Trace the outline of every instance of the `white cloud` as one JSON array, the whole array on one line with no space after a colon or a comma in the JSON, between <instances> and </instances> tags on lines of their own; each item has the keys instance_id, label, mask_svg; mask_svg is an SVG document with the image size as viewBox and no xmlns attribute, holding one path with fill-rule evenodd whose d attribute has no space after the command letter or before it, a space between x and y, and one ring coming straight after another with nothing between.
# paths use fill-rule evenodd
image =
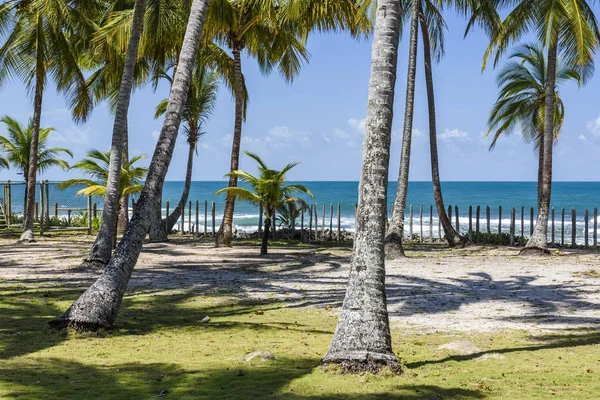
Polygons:
<instances>
[{"instance_id":1,"label":"white cloud","mask_svg":"<svg viewBox=\"0 0 600 400\"><path fill-rule=\"evenodd\" d=\"M366 118L359 119L357 118L350 118L348 122L349 126L355 131L364 134L366 130Z\"/></svg>"},{"instance_id":2,"label":"white cloud","mask_svg":"<svg viewBox=\"0 0 600 400\"><path fill-rule=\"evenodd\" d=\"M413 136L418 137L419 137L423 136L423 132L417 128L413 129Z\"/></svg>"},{"instance_id":3,"label":"white cloud","mask_svg":"<svg viewBox=\"0 0 600 400\"><path fill-rule=\"evenodd\" d=\"M599 117L592 121L588 121L587 124L587 129L596 136L600 136L600 115Z\"/></svg>"},{"instance_id":4,"label":"white cloud","mask_svg":"<svg viewBox=\"0 0 600 400\"><path fill-rule=\"evenodd\" d=\"M440 140L448 141L449 140L464 140L468 141L471 140L468 133L457 129L449 130L451 129L446 129L438 136Z\"/></svg>"},{"instance_id":5,"label":"white cloud","mask_svg":"<svg viewBox=\"0 0 600 400\"><path fill-rule=\"evenodd\" d=\"M306 148L313 148L312 138L311 132L295 131L285 126L276 126L270 130L264 137L242 136L242 146L244 150L256 151L267 148L271 149L288 148L293 148L299 146ZM233 135L229 134L222 137L221 142L221 146L227 148L231 147Z\"/></svg>"},{"instance_id":6,"label":"white cloud","mask_svg":"<svg viewBox=\"0 0 600 400\"><path fill-rule=\"evenodd\" d=\"M160 135L160 132L159 131L155 131L153 133L152 131L152 136L155 140L159 140L158 139Z\"/></svg>"},{"instance_id":7,"label":"white cloud","mask_svg":"<svg viewBox=\"0 0 600 400\"><path fill-rule=\"evenodd\" d=\"M54 143L61 144L65 143L74 146L90 146L92 143L92 133L90 128L81 128L73 125L67 128L56 131L51 132L49 136L49 141Z\"/></svg>"},{"instance_id":8,"label":"white cloud","mask_svg":"<svg viewBox=\"0 0 600 400\"><path fill-rule=\"evenodd\" d=\"M579 140L583 142L587 142L587 139L585 135L581 134L578 137Z\"/></svg>"},{"instance_id":9,"label":"white cloud","mask_svg":"<svg viewBox=\"0 0 600 400\"><path fill-rule=\"evenodd\" d=\"M366 118L350 118L347 122L350 129L343 129L337 128L333 129L331 133L326 133L324 136L324 140L328 143L340 143L351 148L360 146L362 143L366 128Z\"/></svg>"}]
</instances>

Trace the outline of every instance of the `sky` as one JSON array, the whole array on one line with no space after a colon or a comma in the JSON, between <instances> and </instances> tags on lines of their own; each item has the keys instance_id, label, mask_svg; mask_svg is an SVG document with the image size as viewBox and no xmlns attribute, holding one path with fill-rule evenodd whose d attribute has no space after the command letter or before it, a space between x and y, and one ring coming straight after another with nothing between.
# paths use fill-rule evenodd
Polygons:
<instances>
[{"instance_id":1,"label":"sky","mask_svg":"<svg viewBox=\"0 0 600 400\"><path fill-rule=\"evenodd\" d=\"M345 33L315 34L308 39L310 59L293 83L286 83L275 70L270 76L263 76L251 58L242 59L250 97L247 119L243 128L242 151L257 152L271 168L279 169L291 161L302 162L287 175L290 180L355 181L359 179L362 141L364 134L372 38L356 40ZM481 61L488 42L482 31L475 30L464 40L463 35L466 23L461 17L447 11L446 56L433 68L436 94L440 172L442 181L535 181L537 177L537 159L532 145L524 142L518 132L501 138L493 151L488 151L491 138L485 136L489 111L497 96L496 78L498 71L490 67L481 73ZM572 82L558 88L567 108L562 136L555 148L554 179L558 181L596 181L600 145L600 76L596 76L582 89ZM50 140L52 146L67 147L75 153L71 163L80 160L90 148L106 150L110 147L113 117L104 105L99 105L86 124L73 123L62 96L50 87L44 96L42 126L55 128ZM234 118L234 100L224 86L219 92L216 110L204 127L194 165L193 181L223 180L229 169ZM168 86L163 82L154 93L151 87L139 89L133 95L129 113L130 154L147 154L141 165L149 163L163 121L153 119L156 104L168 95ZM422 60L419 58L410 179L416 181L431 181L426 95ZM406 73L408 62L408 35L405 31L399 55L390 168L390 180L396 180L398 175L405 101ZM32 113L32 102L21 81L7 83L1 90L0 115L9 115L25 123ZM185 180L187 147L182 129L166 180ZM62 180L79 176L78 171L63 171L57 168L41 174L43 179ZM21 180L22 176L13 169L0 171L0 180ZM254 162L242 154L239 168L255 172ZM0 134L5 134L5 127L0 125Z\"/></svg>"}]
</instances>

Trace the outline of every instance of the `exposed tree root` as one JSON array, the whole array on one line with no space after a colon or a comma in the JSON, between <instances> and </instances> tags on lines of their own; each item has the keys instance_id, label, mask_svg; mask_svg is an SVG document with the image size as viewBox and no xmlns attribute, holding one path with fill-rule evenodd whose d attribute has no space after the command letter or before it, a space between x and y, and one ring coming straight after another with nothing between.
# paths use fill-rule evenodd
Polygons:
<instances>
[{"instance_id":1,"label":"exposed tree root","mask_svg":"<svg viewBox=\"0 0 600 400\"><path fill-rule=\"evenodd\" d=\"M530 246L532 247L526 247L522 249L519 253L519 255L534 256L547 256L551 254L550 250L546 248L542 247L534 246Z\"/></svg>"},{"instance_id":2,"label":"exposed tree root","mask_svg":"<svg viewBox=\"0 0 600 400\"><path fill-rule=\"evenodd\" d=\"M384 251L386 260L394 260L400 258L406 257L402 244L402 239L399 235L395 233L390 233L392 234L387 235L384 242Z\"/></svg>"},{"instance_id":3,"label":"exposed tree root","mask_svg":"<svg viewBox=\"0 0 600 400\"><path fill-rule=\"evenodd\" d=\"M55 320L50 321L49 324L53 329L62 330L71 329L80 333L87 332L96 332L102 329L107 329L111 327L98 322L83 321L79 320L75 320L68 318L60 318Z\"/></svg>"},{"instance_id":4,"label":"exposed tree root","mask_svg":"<svg viewBox=\"0 0 600 400\"><path fill-rule=\"evenodd\" d=\"M387 357L374 357L369 352L363 359L327 359L323 361L323 365L326 370L339 372L345 374L356 374L369 373L378 374L384 370L388 370L397 375L400 375L402 371L401 365L395 357L385 356Z\"/></svg>"},{"instance_id":5,"label":"exposed tree root","mask_svg":"<svg viewBox=\"0 0 600 400\"><path fill-rule=\"evenodd\" d=\"M468 237L457 234L448 240L449 247L454 248L463 248L468 247L474 245L474 244Z\"/></svg>"},{"instance_id":6,"label":"exposed tree root","mask_svg":"<svg viewBox=\"0 0 600 400\"><path fill-rule=\"evenodd\" d=\"M104 270L106 266L106 264L99 260L84 260L77 268L77 269L86 270Z\"/></svg>"}]
</instances>

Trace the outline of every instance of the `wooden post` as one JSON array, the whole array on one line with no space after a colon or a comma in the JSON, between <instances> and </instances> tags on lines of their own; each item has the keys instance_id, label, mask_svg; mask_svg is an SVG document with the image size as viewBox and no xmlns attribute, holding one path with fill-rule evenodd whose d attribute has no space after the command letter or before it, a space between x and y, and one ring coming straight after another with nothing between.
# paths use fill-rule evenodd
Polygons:
<instances>
[{"instance_id":1,"label":"wooden post","mask_svg":"<svg viewBox=\"0 0 600 400\"><path fill-rule=\"evenodd\" d=\"M325 219L326 207L324 202L322 205L322 220L321 231L322 229L321 236L324 241L325 239L325 224L326 220Z\"/></svg>"},{"instance_id":2,"label":"wooden post","mask_svg":"<svg viewBox=\"0 0 600 400\"><path fill-rule=\"evenodd\" d=\"M424 206L420 205L420 235L419 242L423 242L423 207Z\"/></svg>"},{"instance_id":3,"label":"wooden post","mask_svg":"<svg viewBox=\"0 0 600 400\"><path fill-rule=\"evenodd\" d=\"M277 211L273 210L272 221L272 229L271 234L272 232L272 239L276 239L276 212Z\"/></svg>"},{"instance_id":4,"label":"wooden post","mask_svg":"<svg viewBox=\"0 0 600 400\"><path fill-rule=\"evenodd\" d=\"M6 207L5 209L7 221L7 227L10 227L11 223L11 210L12 206L11 201L11 182L9 179L6 184L7 191L6 192Z\"/></svg>"},{"instance_id":5,"label":"wooden post","mask_svg":"<svg viewBox=\"0 0 600 400\"><path fill-rule=\"evenodd\" d=\"M409 207L409 241L413 242L412 241L413 237L413 208L412 203Z\"/></svg>"},{"instance_id":6,"label":"wooden post","mask_svg":"<svg viewBox=\"0 0 600 400\"><path fill-rule=\"evenodd\" d=\"M452 207L450 204L448 207L448 216L447 214L451 227L452 225Z\"/></svg>"},{"instance_id":7,"label":"wooden post","mask_svg":"<svg viewBox=\"0 0 600 400\"><path fill-rule=\"evenodd\" d=\"M215 237L216 233L216 224L215 207L215 203L213 200L212 205L211 215L212 221L212 236Z\"/></svg>"},{"instance_id":8,"label":"wooden post","mask_svg":"<svg viewBox=\"0 0 600 400\"><path fill-rule=\"evenodd\" d=\"M301 224L300 237L300 241L303 242L304 240L304 206L302 206L301 211Z\"/></svg>"},{"instance_id":9,"label":"wooden post","mask_svg":"<svg viewBox=\"0 0 600 400\"><path fill-rule=\"evenodd\" d=\"M337 214L337 240L340 241L341 241L341 207L340 203L338 203Z\"/></svg>"},{"instance_id":10,"label":"wooden post","mask_svg":"<svg viewBox=\"0 0 600 400\"><path fill-rule=\"evenodd\" d=\"M311 205L309 209L309 224L308 241L310 242L312 239L312 235L313 217L313 206Z\"/></svg>"},{"instance_id":11,"label":"wooden post","mask_svg":"<svg viewBox=\"0 0 600 400\"><path fill-rule=\"evenodd\" d=\"M192 202L190 199L188 209L188 225L189 233L193 233L192 224Z\"/></svg>"},{"instance_id":12,"label":"wooden post","mask_svg":"<svg viewBox=\"0 0 600 400\"><path fill-rule=\"evenodd\" d=\"M71 225L71 211L69 208L67 211L67 226L70 227Z\"/></svg>"},{"instance_id":13,"label":"wooden post","mask_svg":"<svg viewBox=\"0 0 600 400\"><path fill-rule=\"evenodd\" d=\"M561 247L564 247L565 243L565 210L563 206L561 214Z\"/></svg>"},{"instance_id":14,"label":"wooden post","mask_svg":"<svg viewBox=\"0 0 600 400\"><path fill-rule=\"evenodd\" d=\"M468 232L469 240L472 241L473 241L473 233L472 218L473 210L472 205L469 206L468 225Z\"/></svg>"},{"instance_id":15,"label":"wooden post","mask_svg":"<svg viewBox=\"0 0 600 400\"><path fill-rule=\"evenodd\" d=\"M49 182L47 179L45 182L45 222L48 227L49 227L50 219L49 206L50 202L49 195Z\"/></svg>"},{"instance_id":16,"label":"wooden post","mask_svg":"<svg viewBox=\"0 0 600 400\"><path fill-rule=\"evenodd\" d=\"M262 234L263 224L263 220L264 208L262 202L259 206L259 216L258 229L259 235Z\"/></svg>"},{"instance_id":17,"label":"wooden post","mask_svg":"<svg viewBox=\"0 0 600 400\"><path fill-rule=\"evenodd\" d=\"M521 213L521 237L524 237L524 216L525 210L524 206L522 206Z\"/></svg>"},{"instance_id":18,"label":"wooden post","mask_svg":"<svg viewBox=\"0 0 600 400\"><path fill-rule=\"evenodd\" d=\"M88 235L91 235L92 233L92 197L90 194L88 197L88 202L87 206L88 212Z\"/></svg>"},{"instance_id":19,"label":"wooden post","mask_svg":"<svg viewBox=\"0 0 600 400\"><path fill-rule=\"evenodd\" d=\"M441 243L441 237L442 239L441 233L442 229L441 224L441 220L438 214L438 239Z\"/></svg>"},{"instance_id":20,"label":"wooden post","mask_svg":"<svg viewBox=\"0 0 600 400\"><path fill-rule=\"evenodd\" d=\"M460 222L459 217L460 219L459 210L458 206L455 206L455 212L456 230L457 232L460 236Z\"/></svg>"},{"instance_id":21,"label":"wooden post","mask_svg":"<svg viewBox=\"0 0 600 400\"><path fill-rule=\"evenodd\" d=\"M533 236L534 228L534 209L532 206L530 209L530 237Z\"/></svg>"},{"instance_id":22,"label":"wooden post","mask_svg":"<svg viewBox=\"0 0 600 400\"><path fill-rule=\"evenodd\" d=\"M331 241L333 237L332 238L333 228L333 203L330 203L330 213L329 236L329 240Z\"/></svg>"},{"instance_id":23,"label":"wooden post","mask_svg":"<svg viewBox=\"0 0 600 400\"><path fill-rule=\"evenodd\" d=\"M166 208L165 223L165 227L166 233L168 236L169 232L169 228L168 230L169 223L168 218L169 220L170 203L167 199L166 204Z\"/></svg>"},{"instance_id":24,"label":"wooden post","mask_svg":"<svg viewBox=\"0 0 600 400\"><path fill-rule=\"evenodd\" d=\"M431 243L433 243L433 205L430 205L430 210L429 229L429 234Z\"/></svg>"},{"instance_id":25,"label":"wooden post","mask_svg":"<svg viewBox=\"0 0 600 400\"><path fill-rule=\"evenodd\" d=\"M476 209L476 242L479 242L480 240L480 216L481 208L479 204Z\"/></svg>"},{"instance_id":26,"label":"wooden post","mask_svg":"<svg viewBox=\"0 0 600 400\"><path fill-rule=\"evenodd\" d=\"M208 204L207 200L205 200L204 217L204 234L205 238L207 236L208 218Z\"/></svg>"},{"instance_id":27,"label":"wooden post","mask_svg":"<svg viewBox=\"0 0 600 400\"><path fill-rule=\"evenodd\" d=\"M93 214L94 218L97 218L97 203L94 203L93 206ZM56 204L55 202L56 207L58 206L57 202Z\"/></svg>"},{"instance_id":28,"label":"wooden post","mask_svg":"<svg viewBox=\"0 0 600 400\"><path fill-rule=\"evenodd\" d=\"M555 243L555 210L553 206L551 209L551 220L552 218L551 225L551 242L553 246Z\"/></svg>"},{"instance_id":29,"label":"wooden post","mask_svg":"<svg viewBox=\"0 0 600 400\"><path fill-rule=\"evenodd\" d=\"M491 210L489 206L486 206L486 211L487 229L487 233L490 234L491 234Z\"/></svg>"},{"instance_id":30,"label":"wooden post","mask_svg":"<svg viewBox=\"0 0 600 400\"><path fill-rule=\"evenodd\" d=\"M39 202L35 202L35 217L34 221L39 221Z\"/></svg>"},{"instance_id":31,"label":"wooden post","mask_svg":"<svg viewBox=\"0 0 600 400\"><path fill-rule=\"evenodd\" d=\"M317 206L315 203L313 207L314 213L314 227L315 233L314 238L315 236L315 241L317 241L319 237L318 222L318 215Z\"/></svg>"},{"instance_id":32,"label":"wooden post","mask_svg":"<svg viewBox=\"0 0 600 400\"><path fill-rule=\"evenodd\" d=\"M185 231L185 203L181 205L181 230L180 235L184 235Z\"/></svg>"},{"instance_id":33,"label":"wooden post","mask_svg":"<svg viewBox=\"0 0 600 400\"><path fill-rule=\"evenodd\" d=\"M571 247L573 247L573 249L576 245L576 211L573 207L572 212L572 223L571 242Z\"/></svg>"},{"instance_id":34,"label":"wooden post","mask_svg":"<svg viewBox=\"0 0 600 400\"><path fill-rule=\"evenodd\" d=\"M499 218L498 232L499 240L502 233L502 206L499 206L499 215L498 220Z\"/></svg>"},{"instance_id":35,"label":"wooden post","mask_svg":"<svg viewBox=\"0 0 600 400\"><path fill-rule=\"evenodd\" d=\"M593 243L594 249L597 249L597 229L598 225L597 221L598 217L598 209L596 208L594 208L594 213L593 232Z\"/></svg>"},{"instance_id":36,"label":"wooden post","mask_svg":"<svg viewBox=\"0 0 600 400\"><path fill-rule=\"evenodd\" d=\"M586 209L584 213L584 244L586 248L589 246L589 223L588 221L589 217L589 213L587 209Z\"/></svg>"},{"instance_id":37,"label":"wooden post","mask_svg":"<svg viewBox=\"0 0 600 400\"><path fill-rule=\"evenodd\" d=\"M515 238L516 218L516 211L514 207L512 207L511 212L510 232L510 246L514 246L515 244Z\"/></svg>"},{"instance_id":38,"label":"wooden post","mask_svg":"<svg viewBox=\"0 0 600 400\"><path fill-rule=\"evenodd\" d=\"M198 236L200 235L199 214L199 202L200 201L196 200L196 215L195 220L196 224L195 229L196 236Z\"/></svg>"},{"instance_id":39,"label":"wooden post","mask_svg":"<svg viewBox=\"0 0 600 400\"><path fill-rule=\"evenodd\" d=\"M43 236L44 230L44 219L45 201L44 197L45 197L44 183L42 179L39 184L40 192L40 206L41 210L39 222L40 230L40 236Z\"/></svg>"}]
</instances>

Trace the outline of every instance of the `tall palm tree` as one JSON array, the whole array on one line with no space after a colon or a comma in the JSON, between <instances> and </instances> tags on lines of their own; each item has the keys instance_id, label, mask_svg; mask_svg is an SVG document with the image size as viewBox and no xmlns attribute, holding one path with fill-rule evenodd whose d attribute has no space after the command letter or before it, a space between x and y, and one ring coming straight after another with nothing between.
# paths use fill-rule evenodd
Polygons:
<instances>
[{"instance_id":1,"label":"tall palm tree","mask_svg":"<svg viewBox=\"0 0 600 400\"><path fill-rule=\"evenodd\" d=\"M5 163L0 162L0 165L4 165L8 168L9 164L22 173L26 183L24 194L24 214L26 214L26 210L28 195L28 183L31 157L30 152L32 147L34 119L30 119L27 126L23 126L16 120L8 116L4 116L0 121L5 125L7 132L6 136L0 135L0 148L6 157ZM59 167L65 170L69 169L69 164L64 160L60 158L63 154L72 157L73 155L69 149L57 147L48 147L48 141L50 133L54 131L54 128L40 128L38 140L36 163L37 172L41 173L52 167Z\"/></svg>"},{"instance_id":2,"label":"tall palm tree","mask_svg":"<svg viewBox=\"0 0 600 400\"><path fill-rule=\"evenodd\" d=\"M59 189L63 189L74 186L84 185L86 188L79 190L76 195L82 195L105 196L107 191L107 183L109 174L110 156L110 151L102 152L98 150L89 150L86 158L73 165L70 169L77 169L90 176L92 179L81 178L71 179L63 182L58 185ZM136 167L135 164L146 157L145 155L140 155L130 158L122 164L122 169L120 174L119 189L119 199L123 199L127 195L139 193L142 188L141 184L147 172L147 168L140 167ZM118 219L114 227L113 237L115 238L113 246L116 242Z\"/></svg>"},{"instance_id":3,"label":"tall palm tree","mask_svg":"<svg viewBox=\"0 0 600 400\"><path fill-rule=\"evenodd\" d=\"M228 197L235 197L240 200L247 201L259 205L264 209L265 215L264 227L260 254L265 256L268 252L268 239L273 216L277 208L285 204L298 203L305 206L305 201L295 195L303 193L308 195L312 198L314 198L313 194L305 186L296 184L286 185L286 174L299 163L290 163L280 171L268 168L262 159L258 156L250 152L243 152L248 156L255 160L259 166L259 173L258 177L252 175L246 172L239 170L233 171L228 175L235 174L237 178L251 186L250 190L238 187L227 187L216 192L215 195L226 193Z\"/></svg>"},{"instance_id":4,"label":"tall palm tree","mask_svg":"<svg viewBox=\"0 0 600 400\"><path fill-rule=\"evenodd\" d=\"M203 132L201 132L201 127L212 114L215 107L217 98L219 74L215 71L211 71L203 66L196 65L193 74L190 89L182 118L185 123L184 131L187 137L188 149L188 157L185 182L183 192L179 204L167 218L165 231L170 232L173 228L181 215L182 208L184 208L187 202L191 186L194 154L197 150L198 141ZM168 104L168 98L158 104L155 117L158 118L166 112ZM165 79L172 81L168 75L165 75ZM160 225L165 226L164 222Z\"/></svg>"},{"instance_id":5,"label":"tall palm tree","mask_svg":"<svg viewBox=\"0 0 600 400\"><path fill-rule=\"evenodd\" d=\"M403 19L401 3L397 0L378 0L376 8L375 34L373 42L366 129L363 150L356 229L349 281L341 312L330 349L323 359L324 363L340 364L348 370L354 372L377 370L383 366L390 366L396 370L400 368L398 360L392 349L391 337L385 290L385 267L384 244L387 215L387 191L393 111L399 42Z\"/></svg>"},{"instance_id":6,"label":"tall palm tree","mask_svg":"<svg viewBox=\"0 0 600 400\"><path fill-rule=\"evenodd\" d=\"M99 5L99 1L93 0L63 1L65 0L9 0L0 5L0 30L2 42L0 44L0 84L10 77L16 76L26 83L27 89L32 96L34 105L31 147L27 184L28 195L23 233L21 237L21 241L34 241L33 228L37 163L43 96L48 80L52 80L59 91L65 93L69 104L73 109L76 98L83 99L80 103L84 108L91 107L91 100L86 96L85 78L77 63L77 54L82 42L86 40L90 31L87 16L88 10L96 9Z\"/></svg>"},{"instance_id":7,"label":"tall palm tree","mask_svg":"<svg viewBox=\"0 0 600 400\"><path fill-rule=\"evenodd\" d=\"M81 330L95 330L99 328L112 326L118 315L123 296L136 263L156 209L160 206L160 196L165 177L171 160L188 94L199 46L209 0L193 0L189 18L173 86L170 93L166 116L137 206L126 232L102 274L92 286L88 288L54 324L58 327L71 327Z\"/></svg>"},{"instance_id":8,"label":"tall palm tree","mask_svg":"<svg viewBox=\"0 0 600 400\"><path fill-rule=\"evenodd\" d=\"M500 92L498 98L491 111L488 123L490 128L486 135L493 133L493 139L490 145L491 151L501 136L511 134L515 129L519 129L524 140L529 143L533 142L538 152L538 209L542 204L541 192L543 176L543 157L545 96L547 71L547 63L543 48L534 44L527 44L520 47L510 56L510 60L500 72L497 80L500 87ZM555 142L560 135L564 119L565 106L556 89L554 101L553 134ZM570 80L574 80L581 84L581 78L577 69L568 67L564 63L558 62L556 76L556 88Z\"/></svg>"},{"instance_id":9,"label":"tall palm tree","mask_svg":"<svg viewBox=\"0 0 600 400\"><path fill-rule=\"evenodd\" d=\"M409 50L404 125L398 182L396 195L392 213L392 217L387 232L385 240L385 253L387 259L393 259L404 255L402 244L404 223L404 217L408 187L409 171L413 125L414 105L418 43L419 16L420 4L421 0L412 0L410 5L411 9L410 39Z\"/></svg>"},{"instance_id":10,"label":"tall palm tree","mask_svg":"<svg viewBox=\"0 0 600 400\"><path fill-rule=\"evenodd\" d=\"M83 262L81 266L85 268L103 268L110 259L115 238L114 236L116 223L119 212L119 186L121 169L123 162L124 146L127 134L127 123L129 107L133 85L135 68L142 31L147 0L136 0L135 5L133 22L126 53L120 88L117 98L111 145L111 152L106 194L104 198L103 217L99 232L87 258Z\"/></svg>"},{"instance_id":11,"label":"tall palm tree","mask_svg":"<svg viewBox=\"0 0 600 400\"><path fill-rule=\"evenodd\" d=\"M494 33L484 59L484 69L490 56L495 55L495 64L497 64L501 56L509 46L531 30L535 33L540 44L547 50L546 66L544 125L543 132L554 132L555 89L557 74L557 59L560 53L568 65L578 68L583 82L593 73L593 62L600 39L600 32L597 21L589 1L585 0L504 0L505 5L514 7L502 24L501 28ZM538 217L534 232L521 254L548 254L548 222L550 205L553 165L553 145L554 139L552 134L545 134L543 138L543 170Z\"/></svg>"},{"instance_id":12,"label":"tall palm tree","mask_svg":"<svg viewBox=\"0 0 600 400\"><path fill-rule=\"evenodd\" d=\"M305 46L305 39L311 30L332 30L349 29L354 35L361 35L371 31L371 24L366 15L369 1L341 0L326 1L308 0L271 0L259 1L213 0L207 17L206 38L213 38L232 52L234 60L234 70L235 114L230 171L238 170L242 130L246 104L243 99L243 90L244 78L242 68L242 51L256 59L262 72L269 73L273 68L277 68L284 79L290 83L299 72L303 62L308 61L308 52ZM223 218L216 245L230 246L233 235L233 219L235 198L227 198ZM237 187L237 176L231 175L229 181L229 187Z\"/></svg>"}]
</instances>

